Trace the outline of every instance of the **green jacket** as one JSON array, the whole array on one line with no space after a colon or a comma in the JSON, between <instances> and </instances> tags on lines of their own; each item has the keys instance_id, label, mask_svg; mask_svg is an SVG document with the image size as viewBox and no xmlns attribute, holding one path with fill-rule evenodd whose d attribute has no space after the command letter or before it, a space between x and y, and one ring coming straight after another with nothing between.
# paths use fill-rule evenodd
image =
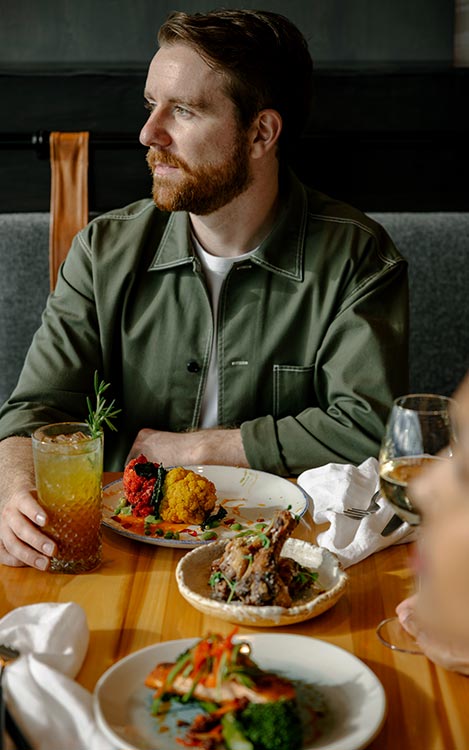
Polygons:
<instances>
[{"instance_id":1,"label":"green jacket","mask_svg":"<svg viewBox=\"0 0 469 750\"><path fill-rule=\"evenodd\" d=\"M383 229L364 214L307 188L290 175L277 224L250 259L235 264L226 279L220 296L218 316L219 398L219 426L240 426L245 452L252 467L287 476L332 461L356 463L377 452L392 399L407 390L407 267ZM41 423L86 417L86 395L91 395L94 370L111 385L107 393L122 408L117 433L105 432L105 468L120 471L135 435L141 427L178 431L197 428L213 333L211 305L199 263L191 248L187 214L163 214L148 199L96 218L75 238L28 354L17 387L0 412L0 439L13 434L28 434Z\"/></svg>"}]
</instances>

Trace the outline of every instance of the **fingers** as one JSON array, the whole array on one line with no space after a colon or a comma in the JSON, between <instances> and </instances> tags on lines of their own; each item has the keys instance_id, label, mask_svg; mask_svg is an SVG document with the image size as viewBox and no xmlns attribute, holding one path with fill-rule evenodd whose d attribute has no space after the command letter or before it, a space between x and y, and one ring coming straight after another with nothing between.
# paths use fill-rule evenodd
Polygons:
<instances>
[{"instance_id":1,"label":"fingers","mask_svg":"<svg viewBox=\"0 0 469 750\"><path fill-rule=\"evenodd\" d=\"M469 646L467 638L456 640L447 634L443 635L432 632L433 623L429 622L430 628L428 629L419 620L416 609L418 595L414 595L400 603L396 609L400 624L416 641L427 658L433 662L449 670L468 675L469 671Z\"/></svg>"},{"instance_id":2,"label":"fingers","mask_svg":"<svg viewBox=\"0 0 469 750\"><path fill-rule=\"evenodd\" d=\"M52 540L41 531L47 520L46 515L31 493L23 491L18 493L5 504L0 521L0 563L13 566L26 565L43 570L47 569L50 563L50 557L55 553L55 545Z\"/></svg>"},{"instance_id":3,"label":"fingers","mask_svg":"<svg viewBox=\"0 0 469 750\"><path fill-rule=\"evenodd\" d=\"M401 625L412 637L417 638L420 632L420 628L416 616L415 608L417 595L415 595L400 603L396 608L396 613Z\"/></svg>"},{"instance_id":4,"label":"fingers","mask_svg":"<svg viewBox=\"0 0 469 750\"><path fill-rule=\"evenodd\" d=\"M14 556L9 554L6 548L0 539L0 563L4 565L12 566L17 567L24 566L24 564Z\"/></svg>"},{"instance_id":5,"label":"fingers","mask_svg":"<svg viewBox=\"0 0 469 750\"><path fill-rule=\"evenodd\" d=\"M442 639L426 633L421 632L418 639L418 643L427 658L448 670L467 675L469 674L469 648L467 643L460 644Z\"/></svg>"}]
</instances>

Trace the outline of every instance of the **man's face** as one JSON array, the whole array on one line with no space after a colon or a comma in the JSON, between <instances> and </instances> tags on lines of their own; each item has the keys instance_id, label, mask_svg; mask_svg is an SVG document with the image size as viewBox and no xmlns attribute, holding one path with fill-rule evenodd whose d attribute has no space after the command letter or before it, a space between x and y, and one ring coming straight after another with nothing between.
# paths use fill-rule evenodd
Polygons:
<instances>
[{"instance_id":1,"label":"man's face","mask_svg":"<svg viewBox=\"0 0 469 750\"><path fill-rule=\"evenodd\" d=\"M222 75L212 70L189 46L181 44L163 45L155 56L150 66L146 84L145 97L151 113L140 134L140 141L149 148L147 159L153 178L153 198L159 208L170 211L186 211L200 215L212 213L230 202L244 191L251 182L248 135L239 127L233 103L224 92Z\"/></svg>"}]
</instances>

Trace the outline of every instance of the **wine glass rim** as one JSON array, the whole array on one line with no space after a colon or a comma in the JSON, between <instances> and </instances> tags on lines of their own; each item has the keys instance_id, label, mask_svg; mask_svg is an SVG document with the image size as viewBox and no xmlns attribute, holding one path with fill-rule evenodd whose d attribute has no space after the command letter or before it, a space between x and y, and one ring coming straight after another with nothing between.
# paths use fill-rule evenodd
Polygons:
<instances>
[{"instance_id":1,"label":"wine glass rim","mask_svg":"<svg viewBox=\"0 0 469 750\"><path fill-rule=\"evenodd\" d=\"M423 413L437 413L447 411L448 407L455 408L457 405L457 401L451 397L433 393L409 393L396 398L393 403L394 406L411 411L419 411ZM429 404L427 408L424 407L423 399L427 399L430 403L434 399L434 404L433 406ZM422 404L420 407L417 403L412 406L412 399L417 400L422 398ZM438 408L437 402L441 402L441 407ZM406 401L410 402L408 406L404 405Z\"/></svg>"}]
</instances>

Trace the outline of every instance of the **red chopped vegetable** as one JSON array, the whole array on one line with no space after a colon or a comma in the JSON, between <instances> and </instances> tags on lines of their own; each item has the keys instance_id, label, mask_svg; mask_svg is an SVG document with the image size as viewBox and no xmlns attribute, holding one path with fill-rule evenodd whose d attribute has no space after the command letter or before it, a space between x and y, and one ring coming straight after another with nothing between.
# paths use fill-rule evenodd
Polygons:
<instances>
[{"instance_id":1,"label":"red chopped vegetable","mask_svg":"<svg viewBox=\"0 0 469 750\"><path fill-rule=\"evenodd\" d=\"M125 468L123 476L123 487L127 501L132 505L132 514L137 517L144 517L153 513L151 502L152 493L156 481L156 477L152 477L148 478L137 474L134 469L136 464L149 463L146 457L141 453L137 458L131 460ZM158 467L157 462L154 466Z\"/></svg>"}]
</instances>

